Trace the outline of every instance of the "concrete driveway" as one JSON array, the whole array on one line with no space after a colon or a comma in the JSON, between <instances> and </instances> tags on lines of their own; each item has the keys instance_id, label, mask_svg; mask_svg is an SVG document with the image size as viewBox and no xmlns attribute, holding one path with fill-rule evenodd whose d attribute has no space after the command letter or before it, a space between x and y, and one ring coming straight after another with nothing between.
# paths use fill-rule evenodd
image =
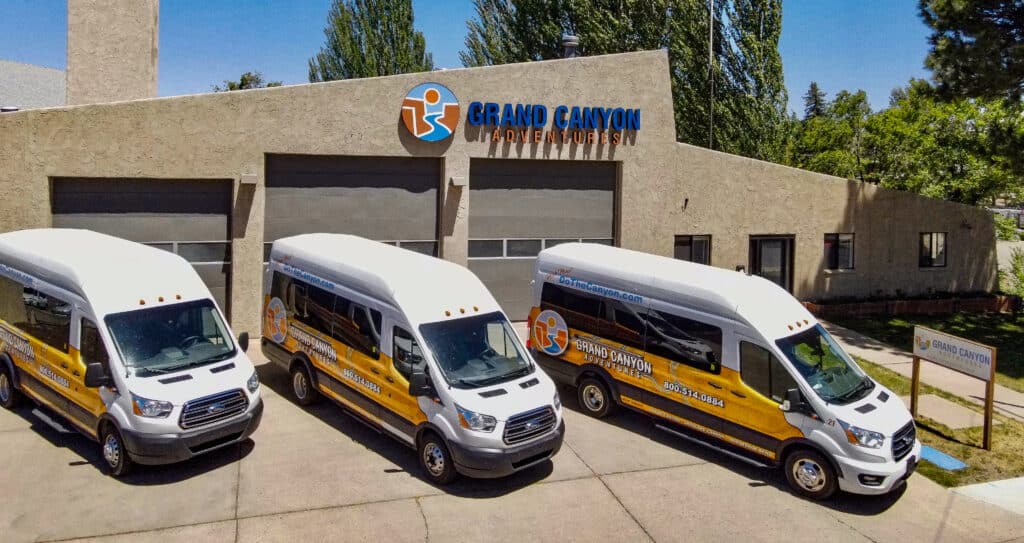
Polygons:
<instances>
[{"instance_id":1,"label":"concrete driveway","mask_svg":"<svg viewBox=\"0 0 1024 543\"><path fill-rule=\"evenodd\" d=\"M902 493L880 498L843 495L821 505L790 495L779 472L752 468L658 431L644 416L622 411L604 422L578 414L572 390L563 390L567 424L566 444L554 460L501 481L460 480L450 488L436 488L420 478L412 451L367 427L326 401L306 411L289 401L287 374L267 364L259 367L266 407L263 423L251 442L171 467L142 467L123 482L106 476L99 467L98 447L76 433L54 429L44 411L27 407L0 415L0 541L44 541L91 537L104 541L204 542L209 541L533 541L599 540L620 541L966 541L997 542L1024 539L1024 517L951 492L916 474Z\"/></svg>"}]
</instances>

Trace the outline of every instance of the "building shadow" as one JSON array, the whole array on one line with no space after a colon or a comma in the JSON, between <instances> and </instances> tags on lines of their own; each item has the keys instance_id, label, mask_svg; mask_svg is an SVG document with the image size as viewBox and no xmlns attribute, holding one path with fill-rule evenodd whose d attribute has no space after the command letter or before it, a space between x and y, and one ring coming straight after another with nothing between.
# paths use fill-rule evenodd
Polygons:
<instances>
[{"instance_id":1,"label":"building shadow","mask_svg":"<svg viewBox=\"0 0 1024 543\"><path fill-rule=\"evenodd\" d=\"M424 477L418 463L415 449L379 430L348 410L322 396L320 401L310 406L295 406L325 423L335 430L347 436L369 451L382 457L396 467L384 469L384 473L405 473L430 485L447 494L458 497L485 499L497 497L511 493L543 480L550 476L553 471L553 464L550 459L500 479L475 479L460 475L453 483L445 486L435 485ZM269 362L257 367L261 382L294 404L294 398L288 373L277 365Z\"/></svg>"}]
</instances>

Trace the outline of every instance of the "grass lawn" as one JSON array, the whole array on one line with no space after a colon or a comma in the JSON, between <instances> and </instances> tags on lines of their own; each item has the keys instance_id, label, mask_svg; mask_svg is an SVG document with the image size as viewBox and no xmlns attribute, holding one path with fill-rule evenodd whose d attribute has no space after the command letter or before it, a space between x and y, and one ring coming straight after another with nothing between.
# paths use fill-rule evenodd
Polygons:
<instances>
[{"instance_id":1,"label":"grass lawn","mask_svg":"<svg viewBox=\"0 0 1024 543\"><path fill-rule=\"evenodd\" d=\"M992 436L993 447L991 451L982 450L982 427L953 430L931 419L919 415L916 421L919 439L927 445L961 460L969 466L961 471L946 471L928 462L922 462L918 469L919 473L947 487L951 487L1024 476L1024 423L996 414L994 419L1001 423L993 425ZM875 379L902 397L910 394L910 379L883 367L858 358L858 364ZM935 394L978 412L983 412L981 407L950 394L921 383L919 394Z\"/></svg>"},{"instance_id":2,"label":"grass lawn","mask_svg":"<svg viewBox=\"0 0 1024 543\"><path fill-rule=\"evenodd\" d=\"M1024 393L1024 315L1017 316L998 314L987 315L960 313L953 315L942 316L876 317L859 317L830 319L830 321L906 351L912 351L913 328L917 324L998 348L996 363L997 383Z\"/></svg>"}]
</instances>

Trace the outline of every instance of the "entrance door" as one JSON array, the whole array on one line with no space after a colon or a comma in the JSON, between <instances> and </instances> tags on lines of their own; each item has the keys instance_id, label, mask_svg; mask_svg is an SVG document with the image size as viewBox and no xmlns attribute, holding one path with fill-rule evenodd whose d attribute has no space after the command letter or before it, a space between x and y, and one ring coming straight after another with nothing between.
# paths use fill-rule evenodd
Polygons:
<instances>
[{"instance_id":1,"label":"entrance door","mask_svg":"<svg viewBox=\"0 0 1024 543\"><path fill-rule=\"evenodd\" d=\"M794 235L784 236L751 236L750 243L749 265L751 273L765 278L777 284L788 291L792 292L793 249L794 241Z\"/></svg>"}]
</instances>

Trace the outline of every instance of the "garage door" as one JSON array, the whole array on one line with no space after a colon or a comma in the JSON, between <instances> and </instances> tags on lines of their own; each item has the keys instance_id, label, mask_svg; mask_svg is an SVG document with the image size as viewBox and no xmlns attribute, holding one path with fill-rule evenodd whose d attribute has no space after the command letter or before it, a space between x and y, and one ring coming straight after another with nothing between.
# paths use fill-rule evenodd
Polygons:
<instances>
[{"instance_id":1,"label":"garage door","mask_svg":"<svg viewBox=\"0 0 1024 543\"><path fill-rule=\"evenodd\" d=\"M147 244L179 254L192 264L209 288L219 306L229 315L231 256L229 224L233 186L231 180L177 180L86 178L55 178L52 183L51 202L54 227L88 229Z\"/></svg>"},{"instance_id":2,"label":"garage door","mask_svg":"<svg viewBox=\"0 0 1024 543\"><path fill-rule=\"evenodd\" d=\"M438 249L437 236L438 192L441 176L441 161L434 158L403 158L291 155L268 155L266 165L265 262L272 241L284 237L313 232L346 233L395 244L405 248L436 256Z\"/></svg>"},{"instance_id":3,"label":"garage door","mask_svg":"<svg viewBox=\"0 0 1024 543\"><path fill-rule=\"evenodd\" d=\"M531 305L531 280L537 253L543 248L570 241L582 241L613 244L616 171L616 163L610 162L473 159L470 170L469 224L469 266L488 286L511 319L525 320Z\"/></svg>"}]
</instances>

